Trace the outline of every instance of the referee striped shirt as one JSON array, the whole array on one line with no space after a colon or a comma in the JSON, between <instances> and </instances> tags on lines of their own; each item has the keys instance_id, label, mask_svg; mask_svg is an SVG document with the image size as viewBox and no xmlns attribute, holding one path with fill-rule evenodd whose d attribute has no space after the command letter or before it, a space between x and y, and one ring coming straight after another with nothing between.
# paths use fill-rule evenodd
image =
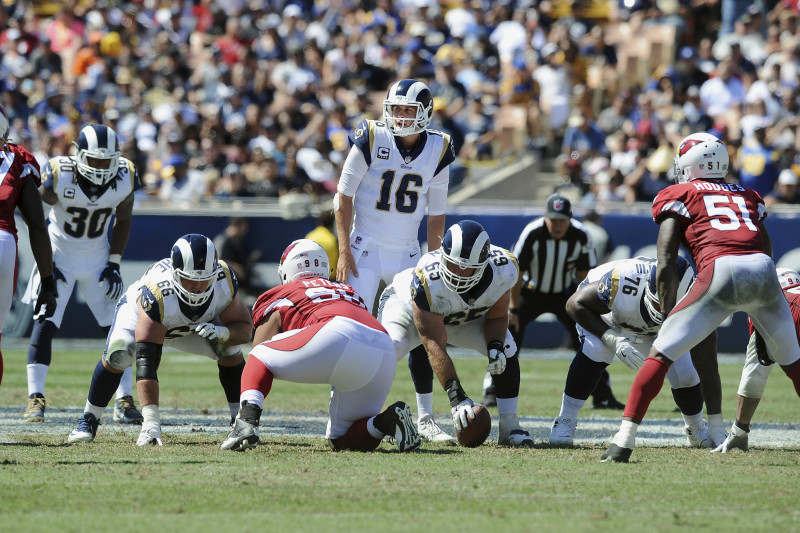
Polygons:
<instances>
[{"instance_id":1,"label":"referee striped shirt","mask_svg":"<svg viewBox=\"0 0 800 533\"><path fill-rule=\"evenodd\" d=\"M563 294L566 288L572 285L576 271L587 271L597 266L595 251L588 231L582 223L574 219L570 219L570 226L563 238L557 240L550 235L544 217L533 220L525 227L513 248L513 253L518 259L521 272L523 276L523 287L546 294Z\"/></svg>"}]
</instances>

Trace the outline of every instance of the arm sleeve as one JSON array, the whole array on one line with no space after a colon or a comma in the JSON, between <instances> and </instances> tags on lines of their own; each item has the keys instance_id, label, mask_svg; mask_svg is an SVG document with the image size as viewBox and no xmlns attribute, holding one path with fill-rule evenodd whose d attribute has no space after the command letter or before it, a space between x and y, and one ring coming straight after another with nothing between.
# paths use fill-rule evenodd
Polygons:
<instances>
[{"instance_id":1,"label":"arm sleeve","mask_svg":"<svg viewBox=\"0 0 800 533\"><path fill-rule=\"evenodd\" d=\"M351 149L345 161L337 188L337 191L347 196L353 197L361 182L367 172L369 167L362 153L355 144Z\"/></svg>"}]
</instances>

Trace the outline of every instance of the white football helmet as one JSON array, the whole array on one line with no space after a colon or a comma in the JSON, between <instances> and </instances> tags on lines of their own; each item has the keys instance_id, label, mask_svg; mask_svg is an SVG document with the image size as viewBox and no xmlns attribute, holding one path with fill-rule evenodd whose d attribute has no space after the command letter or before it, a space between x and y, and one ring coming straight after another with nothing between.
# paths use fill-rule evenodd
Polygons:
<instances>
[{"instance_id":1,"label":"white football helmet","mask_svg":"<svg viewBox=\"0 0 800 533\"><path fill-rule=\"evenodd\" d=\"M10 129L9 121L4 108L0 104L0 150L5 151L7 147L9 141Z\"/></svg>"},{"instance_id":2,"label":"white football helmet","mask_svg":"<svg viewBox=\"0 0 800 533\"><path fill-rule=\"evenodd\" d=\"M204 235L198 234L187 234L178 239L171 249L171 262L173 278L173 286L179 299L188 305L195 307L204 304L211 298L214 288L214 284L222 269L219 264L215 247L212 241ZM183 284L184 280L191 282L203 282L206 284L197 292L188 290Z\"/></svg>"},{"instance_id":3,"label":"white football helmet","mask_svg":"<svg viewBox=\"0 0 800 533\"><path fill-rule=\"evenodd\" d=\"M442 240L439 271L446 288L458 293L465 293L479 283L490 257L490 240L488 234L480 223L470 220L464 220L449 227ZM463 269L474 269L470 275L462 276L451 271L450 264Z\"/></svg>"},{"instance_id":4,"label":"white football helmet","mask_svg":"<svg viewBox=\"0 0 800 533\"><path fill-rule=\"evenodd\" d=\"M685 183L697 179L725 179L728 173L729 161L729 155L726 147L723 142L713 135L706 133L694 133L683 139L680 144L674 162L674 170L677 183Z\"/></svg>"},{"instance_id":5,"label":"white football helmet","mask_svg":"<svg viewBox=\"0 0 800 533\"><path fill-rule=\"evenodd\" d=\"M800 274L793 270L785 268L777 268L776 270L780 284L782 289L786 289L794 287L800 284Z\"/></svg>"},{"instance_id":6,"label":"white football helmet","mask_svg":"<svg viewBox=\"0 0 800 533\"><path fill-rule=\"evenodd\" d=\"M301 279L321 277L327 279L330 274L329 260L326 252L319 244L310 239L299 239L291 243L284 251L279 264L278 271L283 284Z\"/></svg>"},{"instance_id":7,"label":"white football helmet","mask_svg":"<svg viewBox=\"0 0 800 533\"><path fill-rule=\"evenodd\" d=\"M652 267L648 275L644 296L644 304L648 314L653 322L660 325L664 319L664 315L660 307L660 301L657 289L656 280L656 261L653 259ZM677 260L677 274L679 281L676 301L679 301L689 290L695 277L690 263L686 258L679 256Z\"/></svg>"},{"instance_id":8,"label":"white football helmet","mask_svg":"<svg viewBox=\"0 0 800 533\"><path fill-rule=\"evenodd\" d=\"M420 133L428 127L431 121L433 113L433 96L427 85L414 79L403 79L392 85L384 102L383 118L389 131L396 136L406 136ZM403 120L412 121L408 118L395 117L393 110L395 106L416 106L416 115L411 125L402 128Z\"/></svg>"},{"instance_id":9,"label":"white football helmet","mask_svg":"<svg viewBox=\"0 0 800 533\"><path fill-rule=\"evenodd\" d=\"M78 171L81 176L96 185L103 185L113 179L118 173L120 157L120 150L117 136L113 129L107 126L99 124L91 124L80 131L76 144L77 148L76 158Z\"/></svg>"}]
</instances>

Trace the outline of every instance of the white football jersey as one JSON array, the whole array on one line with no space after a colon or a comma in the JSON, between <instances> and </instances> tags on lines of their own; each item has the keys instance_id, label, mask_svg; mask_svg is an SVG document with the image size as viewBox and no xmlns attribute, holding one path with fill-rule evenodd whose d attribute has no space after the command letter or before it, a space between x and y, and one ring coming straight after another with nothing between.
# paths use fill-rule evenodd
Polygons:
<instances>
[{"instance_id":1,"label":"white football jersey","mask_svg":"<svg viewBox=\"0 0 800 533\"><path fill-rule=\"evenodd\" d=\"M601 265L589 271L586 279L582 282L581 286L598 281L597 296L612 310L601 317L610 326L633 332L638 335L657 335L660 326L651 320L645 306L644 300L645 288L650 270L655 267L655 259L638 257L630 259L618 260Z\"/></svg>"},{"instance_id":2,"label":"white football jersey","mask_svg":"<svg viewBox=\"0 0 800 533\"><path fill-rule=\"evenodd\" d=\"M364 236L373 244L389 247L406 247L417 243L420 223L427 210L430 215L444 215L449 175L449 164L456 158L449 134L431 130L423 132L416 147L410 151L403 149L381 121L367 120L361 122L352 134L353 150L358 150L362 154L368 168L364 176L344 170L338 188L340 193L353 197L355 216L351 233ZM429 192L438 191L435 202L430 200Z\"/></svg>"},{"instance_id":3,"label":"white football jersey","mask_svg":"<svg viewBox=\"0 0 800 533\"><path fill-rule=\"evenodd\" d=\"M86 180L78 180L76 161L75 156L59 156L51 159L46 163L42 175L42 187L57 194L59 200L50 208L48 231L54 248L71 254L87 256L100 253L108 254L109 244L107 236L109 221L117 206L135 190L139 187L138 174L132 162L121 156L119 170L115 178L103 186L96 186Z\"/></svg>"},{"instance_id":4,"label":"white football jersey","mask_svg":"<svg viewBox=\"0 0 800 533\"><path fill-rule=\"evenodd\" d=\"M180 301L173 287L173 278L170 258L165 258L149 267L143 276L128 288L120 304L133 306L137 312L132 313L135 329L135 322L138 318L137 300L141 303L142 308L152 320L165 326L167 330L165 337L167 340L192 334L199 323L212 322L230 305L238 290L238 283L230 267L224 261L220 260L221 271L216 280L212 296L204 305L192 307ZM130 323L123 327L130 328ZM119 325L115 323L115 328Z\"/></svg>"},{"instance_id":5,"label":"white football jersey","mask_svg":"<svg viewBox=\"0 0 800 533\"><path fill-rule=\"evenodd\" d=\"M446 287L439 272L441 254L439 250L425 254L420 260L415 268L405 270L394 277L391 287L386 291L393 290L410 311L413 302L423 309L443 316L445 326L456 326L483 317L496 302L516 283L519 273L517 258L510 252L502 248L491 245L489 264L485 270L480 282L466 293L459 294Z\"/></svg>"}]
</instances>

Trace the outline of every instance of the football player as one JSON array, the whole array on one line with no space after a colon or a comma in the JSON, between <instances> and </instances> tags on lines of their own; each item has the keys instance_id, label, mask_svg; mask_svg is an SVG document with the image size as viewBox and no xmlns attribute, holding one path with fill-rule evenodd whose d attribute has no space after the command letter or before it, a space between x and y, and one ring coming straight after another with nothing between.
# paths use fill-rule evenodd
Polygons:
<instances>
[{"instance_id":1,"label":"football player","mask_svg":"<svg viewBox=\"0 0 800 533\"><path fill-rule=\"evenodd\" d=\"M239 451L255 446L259 440L257 431L265 398L269 393L274 379L303 383L326 383L332 386L326 437L333 450L373 451L385 436L392 436L401 452L417 449L421 443L407 404L399 400L380 413L393 381L396 364L391 340L379 323L370 313L360 296L346 284L329 280L330 264L327 254L320 245L308 238L292 242L283 253L279 267L282 284L262 294L253 308L253 320L256 327L253 343L242 377L241 394L241 410L230 433L220 448Z\"/></svg>"},{"instance_id":2,"label":"football player","mask_svg":"<svg viewBox=\"0 0 800 533\"><path fill-rule=\"evenodd\" d=\"M40 273L42 286L34 308L34 315L37 320L43 320L52 316L55 311L57 293L53 273L52 249L48 236L41 198L38 189L40 182L39 166L32 154L23 147L9 142L9 122L4 108L0 105L0 341L5 323L9 315L17 283L18 273L18 263L17 232L14 211L18 207L28 227L31 248ZM3 359L0 351L0 384L3 376Z\"/></svg>"},{"instance_id":3,"label":"football player","mask_svg":"<svg viewBox=\"0 0 800 533\"><path fill-rule=\"evenodd\" d=\"M124 288L120 272L120 263L131 229L134 192L140 187L138 174L132 162L121 156L118 139L113 129L104 125L92 124L83 128L78 135L75 155L54 157L45 164L41 192L44 202L51 206L48 229L53 251L55 280L60 286L55 312L50 319L34 322L28 353L27 372L29 399L23 419L27 422L43 422L45 417L45 383L52 357L52 339L59 328L74 289L78 285L98 324L107 331L111 323L115 304ZM128 370L118 389L114 420L124 423L141 423L142 418L135 406L132 395L132 371ZM39 273L34 269L23 301L34 301L41 285ZM113 214L114 220L109 244L107 229Z\"/></svg>"},{"instance_id":4,"label":"football player","mask_svg":"<svg viewBox=\"0 0 800 533\"><path fill-rule=\"evenodd\" d=\"M445 227L445 211L451 163L456 159L453 144L449 134L427 129L433 116L433 97L427 85L411 78L393 83L383 104L383 121L363 120L349 137L352 147L344 164L338 186L335 212L339 254L335 275L337 280L348 284L363 298L370 311L374 313L374 301L382 281L387 286L397 272L415 266L421 255L418 234L420 224L427 211L427 241L429 250L438 249ZM455 441L442 431L435 422L432 410L432 390L416 388L420 433L431 441ZM432 372L424 350L417 350L410 355L409 362L414 383L432 382Z\"/></svg>"},{"instance_id":5,"label":"football player","mask_svg":"<svg viewBox=\"0 0 800 533\"><path fill-rule=\"evenodd\" d=\"M762 396L774 361L769 355L763 338L754 328L752 320L748 319L748 323L750 335L746 353L746 360L739 385L736 417L726 441L712 451L720 453L726 453L733 449L739 449L745 452L749 450L748 438L750 429L750 423ZM796 331L797 339L800 344L800 275L795 271L784 268L778 268L776 272L785 297L790 307Z\"/></svg>"},{"instance_id":6,"label":"football player","mask_svg":"<svg viewBox=\"0 0 800 533\"><path fill-rule=\"evenodd\" d=\"M477 351L490 359L486 370L495 377L499 418L499 444L511 446L533 446L533 440L528 432L521 429L517 416L520 375L516 346L508 329L508 314L509 292L517 280L520 271L516 258L508 251L490 244L489 235L478 222L464 220L450 227L445 234L440 249L423 255L416 267L399 272L381 295L379 318L392 339L398 362L412 348L422 345L427 352L434 373L450 398L452 418L457 429L467 426L474 417L473 402L463 390L453 362L447 351L447 343ZM425 385L432 390L432 380Z\"/></svg>"},{"instance_id":7,"label":"football player","mask_svg":"<svg viewBox=\"0 0 800 533\"><path fill-rule=\"evenodd\" d=\"M611 363L615 355L632 370L639 370L663 321L656 285L656 260L645 256L606 263L591 270L567 303L566 310L577 323L576 328L581 341L579 349L570 366L562 399L561 410L553 425L550 435L550 444L572 444L579 412L602 374L602 370ZM720 425L710 431L702 415L703 399L699 377L689 357L682 357L671 366L666 376L671 385L674 400L683 416L688 444L694 447L711 447L720 444L726 438L726 431L719 415ZM677 293L679 299L687 292L694 279L694 272L688 260L680 256L677 263L679 284ZM721 398L710 404L709 413L720 413Z\"/></svg>"},{"instance_id":8,"label":"football player","mask_svg":"<svg viewBox=\"0 0 800 533\"><path fill-rule=\"evenodd\" d=\"M670 365L687 352L704 342L703 357L693 358L706 398L722 397L716 357L716 327L735 310L747 312L764 339L768 352L783 369L800 395L800 351L790 309L782 293L771 257L771 242L763 223L767 213L761 197L753 189L724 181L728 173L729 157L726 145L712 135L696 132L681 141L675 160L675 172L678 183L659 192L653 203L653 218L660 225L657 246L658 259L656 280L661 308L666 317L646 359L633 383L620 428L601 457L603 461L628 462L634 448L636 432L653 398L658 394ZM681 243L688 249L698 270L696 280L687 294L677 303L677 266L678 250Z\"/></svg>"},{"instance_id":9,"label":"football player","mask_svg":"<svg viewBox=\"0 0 800 533\"><path fill-rule=\"evenodd\" d=\"M119 384L123 371L136 362L137 391L142 407L143 423L136 445L162 445L159 409L159 385L157 373L163 346L171 346L186 352L205 356L217 361L220 382L225 393L232 419L239 410L239 390L244 361L239 345L250 340L253 331L250 313L240 297L236 278L231 269L224 261L219 261L212 241L201 234L187 234L178 239L172 248L170 256L151 265L142 277L130 286L118 301L104 353L94 371L84 412L68 438L69 442L90 442L94 440L102 414Z\"/></svg>"}]
</instances>

